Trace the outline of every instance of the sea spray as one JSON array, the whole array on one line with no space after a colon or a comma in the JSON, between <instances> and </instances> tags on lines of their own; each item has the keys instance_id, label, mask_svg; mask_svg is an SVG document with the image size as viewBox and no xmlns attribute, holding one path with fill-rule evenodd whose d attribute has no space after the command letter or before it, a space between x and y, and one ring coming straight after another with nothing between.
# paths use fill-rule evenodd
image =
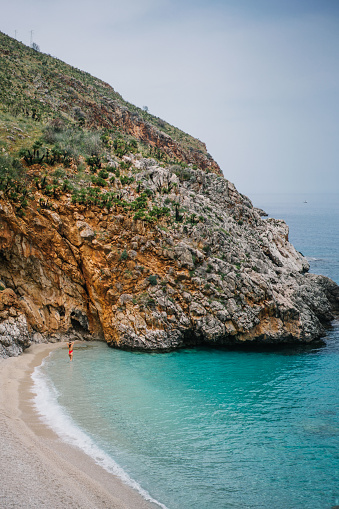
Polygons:
<instances>
[{"instance_id":1,"label":"sea spray","mask_svg":"<svg viewBox=\"0 0 339 509\"><path fill-rule=\"evenodd\" d=\"M52 382L46 375L43 370L47 357L40 366L36 366L32 374L34 399L33 400L35 408L44 424L51 428L63 441L82 450L100 466L110 473L116 476L129 486L138 492L146 500L164 509L168 508L164 505L156 500L134 480L107 454L99 447L95 443L74 421L64 408L59 405L58 400L59 393Z\"/></svg>"}]
</instances>

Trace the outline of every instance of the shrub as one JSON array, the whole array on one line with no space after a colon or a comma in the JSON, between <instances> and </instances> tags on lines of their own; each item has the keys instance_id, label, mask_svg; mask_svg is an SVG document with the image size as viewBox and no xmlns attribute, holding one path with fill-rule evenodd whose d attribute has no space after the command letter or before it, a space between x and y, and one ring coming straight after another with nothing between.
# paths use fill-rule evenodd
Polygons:
<instances>
[{"instance_id":1,"label":"shrub","mask_svg":"<svg viewBox=\"0 0 339 509\"><path fill-rule=\"evenodd\" d=\"M189 180L191 178L191 174L190 170L184 167L178 165L174 165L170 167L170 169L171 171L176 174L181 182Z\"/></svg>"},{"instance_id":2,"label":"shrub","mask_svg":"<svg viewBox=\"0 0 339 509\"><path fill-rule=\"evenodd\" d=\"M67 193L72 191L73 189L73 187L71 183L66 179L63 183L62 186L62 191Z\"/></svg>"},{"instance_id":3,"label":"shrub","mask_svg":"<svg viewBox=\"0 0 339 509\"><path fill-rule=\"evenodd\" d=\"M101 135L101 138L100 138L105 147L110 148L112 146L113 142L109 134L105 133Z\"/></svg>"},{"instance_id":4,"label":"shrub","mask_svg":"<svg viewBox=\"0 0 339 509\"><path fill-rule=\"evenodd\" d=\"M155 275L150 275L148 278L149 283L152 285L157 285L157 276Z\"/></svg>"},{"instance_id":5,"label":"shrub","mask_svg":"<svg viewBox=\"0 0 339 509\"><path fill-rule=\"evenodd\" d=\"M144 216L145 212L144 210L138 210L134 216L133 219L136 220L144 220Z\"/></svg>"},{"instance_id":6,"label":"shrub","mask_svg":"<svg viewBox=\"0 0 339 509\"><path fill-rule=\"evenodd\" d=\"M132 139L130 142L129 147L130 152L134 153L137 152L138 148L138 144L136 139Z\"/></svg>"},{"instance_id":7,"label":"shrub","mask_svg":"<svg viewBox=\"0 0 339 509\"><path fill-rule=\"evenodd\" d=\"M73 159L77 159L78 155L80 154L84 156L98 156L102 153L103 144L100 133L96 131L91 131L79 128L79 127L66 128L62 120L56 119L49 124L45 129L43 134L43 138L46 143L55 145L63 152L71 154Z\"/></svg>"},{"instance_id":8,"label":"shrub","mask_svg":"<svg viewBox=\"0 0 339 509\"><path fill-rule=\"evenodd\" d=\"M100 157L99 157L96 155L91 155L91 156L86 158L86 161L87 163L90 167L91 171L95 171L94 172L98 169L101 168L101 162Z\"/></svg>"},{"instance_id":9,"label":"shrub","mask_svg":"<svg viewBox=\"0 0 339 509\"><path fill-rule=\"evenodd\" d=\"M122 185L131 184L134 180L134 178L133 177L121 176L120 179Z\"/></svg>"},{"instance_id":10,"label":"shrub","mask_svg":"<svg viewBox=\"0 0 339 509\"><path fill-rule=\"evenodd\" d=\"M121 254L120 259L122 261L124 261L128 259L128 254L125 248Z\"/></svg>"},{"instance_id":11,"label":"shrub","mask_svg":"<svg viewBox=\"0 0 339 509\"><path fill-rule=\"evenodd\" d=\"M16 210L19 217L24 215L23 209L27 207L28 203L28 199L32 199L31 193L25 182L25 176L24 170L21 164L18 160L6 155L0 154L0 189L7 195L10 200L16 204Z\"/></svg>"},{"instance_id":12,"label":"shrub","mask_svg":"<svg viewBox=\"0 0 339 509\"><path fill-rule=\"evenodd\" d=\"M144 192L142 194L146 195L147 197L151 197L153 195L153 191L151 189L147 188L146 188Z\"/></svg>"},{"instance_id":13,"label":"shrub","mask_svg":"<svg viewBox=\"0 0 339 509\"><path fill-rule=\"evenodd\" d=\"M135 201L131 203L131 208L138 209L146 208L147 206L147 196L143 193L138 197L137 197Z\"/></svg>"},{"instance_id":14,"label":"shrub","mask_svg":"<svg viewBox=\"0 0 339 509\"><path fill-rule=\"evenodd\" d=\"M171 210L167 207L160 207L154 206L150 213L149 213L151 217L155 217L159 219L160 217L164 216L169 215L169 210Z\"/></svg>"},{"instance_id":15,"label":"shrub","mask_svg":"<svg viewBox=\"0 0 339 509\"><path fill-rule=\"evenodd\" d=\"M93 184L101 187L105 187L107 184L106 180L103 180L105 179L99 177L93 176L91 179L91 180Z\"/></svg>"},{"instance_id":16,"label":"shrub","mask_svg":"<svg viewBox=\"0 0 339 509\"><path fill-rule=\"evenodd\" d=\"M128 152L129 148L130 148L128 143L124 140L121 138L116 138L113 143L113 145L115 152L118 157L122 157Z\"/></svg>"},{"instance_id":17,"label":"shrub","mask_svg":"<svg viewBox=\"0 0 339 509\"><path fill-rule=\"evenodd\" d=\"M102 169L101 169L98 174L99 177L103 179L107 179L109 175L109 174L106 170Z\"/></svg>"},{"instance_id":18,"label":"shrub","mask_svg":"<svg viewBox=\"0 0 339 509\"><path fill-rule=\"evenodd\" d=\"M175 221L180 222L182 222L184 216L180 214L179 204L175 204Z\"/></svg>"},{"instance_id":19,"label":"shrub","mask_svg":"<svg viewBox=\"0 0 339 509\"><path fill-rule=\"evenodd\" d=\"M21 179L24 172L23 166L19 160L11 157L10 155L0 154L0 180L4 178L17 179Z\"/></svg>"},{"instance_id":20,"label":"shrub","mask_svg":"<svg viewBox=\"0 0 339 509\"><path fill-rule=\"evenodd\" d=\"M40 150L37 148L33 149L29 149L28 148L24 149L21 149L19 153L19 157L23 158L27 165L30 166L34 164L41 164L45 156L45 154L41 154Z\"/></svg>"},{"instance_id":21,"label":"shrub","mask_svg":"<svg viewBox=\"0 0 339 509\"><path fill-rule=\"evenodd\" d=\"M193 225L197 223L198 221L196 217L196 214L194 213L193 212L189 218L189 222Z\"/></svg>"},{"instance_id":22,"label":"shrub","mask_svg":"<svg viewBox=\"0 0 339 509\"><path fill-rule=\"evenodd\" d=\"M128 162L121 162L120 164L120 168L123 170L127 170L131 167L132 163L130 161Z\"/></svg>"}]
</instances>

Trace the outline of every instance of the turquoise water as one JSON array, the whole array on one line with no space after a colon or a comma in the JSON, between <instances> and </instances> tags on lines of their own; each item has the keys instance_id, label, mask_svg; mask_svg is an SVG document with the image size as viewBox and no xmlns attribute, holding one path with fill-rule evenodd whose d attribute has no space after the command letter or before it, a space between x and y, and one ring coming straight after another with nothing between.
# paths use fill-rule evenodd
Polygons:
<instances>
[{"instance_id":1,"label":"turquoise water","mask_svg":"<svg viewBox=\"0 0 339 509\"><path fill-rule=\"evenodd\" d=\"M291 509L324 509L339 504L339 397L338 392L339 358L339 322L327 332L326 346L251 352L219 350L200 348L163 354L132 353L110 349L102 343L92 343L76 348L72 365L68 362L67 349L56 350L35 373L36 403L45 420L66 440L82 448L107 470L117 474L148 498L169 509L226 509L230 508ZM284 217L291 226L291 239L299 250L310 258L312 272L326 273L339 282L338 242L335 229L339 218L337 201L331 200L320 201L310 206L296 197L278 197L274 200L257 197L253 203L276 217Z\"/></svg>"}]
</instances>

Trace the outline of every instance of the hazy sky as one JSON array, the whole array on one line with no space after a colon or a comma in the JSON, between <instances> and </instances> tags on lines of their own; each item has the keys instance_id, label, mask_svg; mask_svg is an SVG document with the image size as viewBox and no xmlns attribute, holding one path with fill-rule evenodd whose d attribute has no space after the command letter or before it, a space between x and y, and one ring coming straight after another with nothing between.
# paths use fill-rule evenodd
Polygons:
<instances>
[{"instance_id":1,"label":"hazy sky","mask_svg":"<svg viewBox=\"0 0 339 509\"><path fill-rule=\"evenodd\" d=\"M205 142L208 150L220 165L226 178L235 183L240 192L249 195L259 192L339 192L339 0L95 0L0 0L1 13L0 30L20 40L26 44L30 44L30 31L34 30L33 39L42 51L57 57L108 82L127 100L141 107L147 105L150 112L164 119Z\"/></svg>"}]
</instances>

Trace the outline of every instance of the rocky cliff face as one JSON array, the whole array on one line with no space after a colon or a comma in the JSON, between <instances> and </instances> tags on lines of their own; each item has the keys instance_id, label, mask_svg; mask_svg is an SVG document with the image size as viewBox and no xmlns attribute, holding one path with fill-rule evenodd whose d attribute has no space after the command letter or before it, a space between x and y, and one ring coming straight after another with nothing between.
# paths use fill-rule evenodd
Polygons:
<instances>
[{"instance_id":1,"label":"rocky cliff face","mask_svg":"<svg viewBox=\"0 0 339 509\"><path fill-rule=\"evenodd\" d=\"M9 289L3 289L0 293L0 357L14 356L18 355L31 344L31 335L28 326L25 314L23 313L18 301L17 296L13 290Z\"/></svg>"},{"instance_id":2,"label":"rocky cliff face","mask_svg":"<svg viewBox=\"0 0 339 509\"><path fill-rule=\"evenodd\" d=\"M308 262L288 241L288 226L281 220L263 219L247 198L238 193L232 184L225 179L212 173L186 168L184 179L169 168L163 168L154 160L134 155L124 158L131 163L129 174L134 176L134 182L125 188L118 184L126 204L138 203L140 196L147 196L148 206L158 211L167 206L170 212L154 224L135 217L118 203L110 209L72 203L70 193L49 200L49 210L38 207L46 197L38 190L24 216L20 218L3 191L0 196L0 281L7 289L0 293L2 355L15 354L33 341L58 340L79 334L88 337L104 339L112 346L135 349L162 350L197 344L231 345L245 343L310 342L324 335L323 323L333 318L332 311L338 308L339 290L336 284L324 277L307 274Z\"/></svg>"},{"instance_id":3,"label":"rocky cliff face","mask_svg":"<svg viewBox=\"0 0 339 509\"><path fill-rule=\"evenodd\" d=\"M324 334L323 323L330 321L338 308L339 290L337 285L325 277L307 274L308 262L288 241L288 227L282 220L263 219L262 213L225 178L203 143L128 103L108 85L47 55L39 54L0 32L0 356L17 355L32 342L57 341L77 337L104 339L108 344L120 348L162 350L198 344L226 345L314 341Z\"/></svg>"}]
</instances>

